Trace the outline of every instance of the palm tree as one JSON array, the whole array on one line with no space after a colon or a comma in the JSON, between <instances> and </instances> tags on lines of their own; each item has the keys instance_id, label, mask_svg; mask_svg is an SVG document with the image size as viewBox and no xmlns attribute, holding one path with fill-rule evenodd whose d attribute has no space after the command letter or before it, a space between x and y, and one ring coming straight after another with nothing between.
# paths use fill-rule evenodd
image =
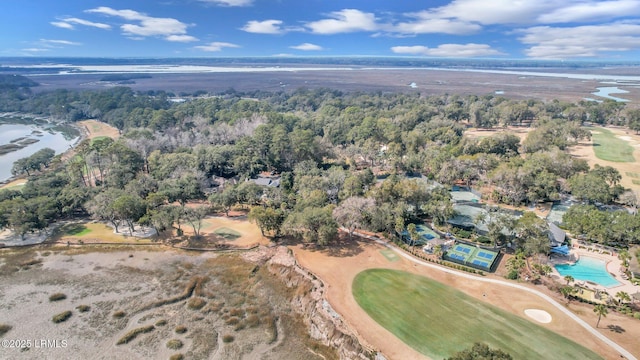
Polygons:
<instances>
[{"instance_id":1,"label":"palm tree","mask_svg":"<svg viewBox=\"0 0 640 360\"><path fill-rule=\"evenodd\" d=\"M631 300L631 298L629 294L623 291L620 291L615 294L615 297L619 299L619 302L623 303L630 302Z\"/></svg>"},{"instance_id":2,"label":"palm tree","mask_svg":"<svg viewBox=\"0 0 640 360\"><path fill-rule=\"evenodd\" d=\"M575 280L571 275L567 275L564 277L564 281L565 280L567 285L571 282L573 282Z\"/></svg>"},{"instance_id":3,"label":"palm tree","mask_svg":"<svg viewBox=\"0 0 640 360\"><path fill-rule=\"evenodd\" d=\"M606 317L607 313L608 315L608 310L606 306L602 304L597 304L592 311L598 315L598 320L596 326L597 328L598 326L602 316Z\"/></svg>"},{"instance_id":4,"label":"palm tree","mask_svg":"<svg viewBox=\"0 0 640 360\"><path fill-rule=\"evenodd\" d=\"M438 259L440 259L443 253L443 250L442 245L435 245L434 249L434 253Z\"/></svg>"},{"instance_id":5,"label":"palm tree","mask_svg":"<svg viewBox=\"0 0 640 360\"><path fill-rule=\"evenodd\" d=\"M574 287L570 286L565 286L560 289L561 294L565 297L564 298L571 300L570 299L570 295L572 295L576 290Z\"/></svg>"}]
</instances>

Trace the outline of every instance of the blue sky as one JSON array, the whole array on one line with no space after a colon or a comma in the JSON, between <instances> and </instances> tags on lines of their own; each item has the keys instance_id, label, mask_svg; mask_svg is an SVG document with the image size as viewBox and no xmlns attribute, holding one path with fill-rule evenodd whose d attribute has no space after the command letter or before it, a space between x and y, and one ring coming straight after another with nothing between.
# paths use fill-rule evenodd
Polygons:
<instances>
[{"instance_id":1,"label":"blue sky","mask_svg":"<svg viewBox=\"0 0 640 360\"><path fill-rule=\"evenodd\" d=\"M640 0L461 0L439 1L399 0L87 0L3 0L0 7L0 56L172 57L303 56L405 56L471 58L622 60L640 60Z\"/></svg>"}]
</instances>

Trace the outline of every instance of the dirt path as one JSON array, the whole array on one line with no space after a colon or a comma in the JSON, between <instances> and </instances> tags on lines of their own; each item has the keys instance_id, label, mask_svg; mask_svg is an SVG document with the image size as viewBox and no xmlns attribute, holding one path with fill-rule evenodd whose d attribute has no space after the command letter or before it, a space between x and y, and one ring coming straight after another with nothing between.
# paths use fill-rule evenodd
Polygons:
<instances>
[{"instance_id":1,"label":"dirt path","mask_svg":"<svg viewBox=\"0 0 640 360\"><path fill-rule=\"evenodd\" d=\"M553 320L549 323L540 325L581 344L596 352L607 359L619 359L619 354L613 352L610 346L584 327L576 325L575 320L563 310L563 305L555 306L531 294L529 285L517 284L523 288L510 288L497 281L490 275L482 279L493 279L497 283L476 281L460 276L455 272L448 272L437 266L432 267L411 261L404 257L397 255L397 259L390 260L382 254L381 250L391 251L383 245L367 241L353 239L355 241L344 241L330 248L318 250L306 248L301 245L291 247L300 265L312 271L325 282L327 289L327 298L333 308L343 316L364 343L382 351L389 359L422 359L426 357L407 346L387 330L376 323L359 306L353 297L351 289L353 278L361 271L372 268L386 268L406 271L422 275L456 288L477 299L489 303L530 321L523 311L530 309L539 309L549 313ZM636 320L611 312L607 317L602 319L600 331L633 353L640 354L640 346L637 342L640 332ZM597 319L590 306L579 304L570 304L569 308L590 324L595 324ZM617 326L623 330L620 334L608 329L609 324L615 330ZM544 288L531 286L538 291L545 291ZM544 296L554 296L549 292Z\"/></svg>"}]
</instances>

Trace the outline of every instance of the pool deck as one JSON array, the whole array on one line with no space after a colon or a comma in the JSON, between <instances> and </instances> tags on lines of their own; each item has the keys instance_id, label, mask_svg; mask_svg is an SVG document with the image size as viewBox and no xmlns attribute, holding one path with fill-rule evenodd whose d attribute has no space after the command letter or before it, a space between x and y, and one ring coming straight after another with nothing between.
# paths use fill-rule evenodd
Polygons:
<instances>
[{"instance_id":1,"label":"pool deck","mask_svg":"<svg viewBox=\"0 0 640 360\"><path fill-rule=\"evenodd\" d=\"M585 245L574 244L570 253L572 256L570 262L575 262L582 256L590 257L606 261L606 269L621 285L611 287L607 287L597 284L580 281L575 281L570 284L577 285L590 289L604 291L613 296L619 291L623 291L631 295L640 292L640 286L634 285L628 280L623 279L621 270L622 266L622 261L617 257L617 253L612 254L607 254L601 253L594 248L597 251L591 251L590 250L578 248ZM550 261L551 264L560 264L568 262L557 258ZM564 281L564 277L560 275L558 271L552 266L554 275L559 277L560 281Z\"/></svg>"}]
</instances>

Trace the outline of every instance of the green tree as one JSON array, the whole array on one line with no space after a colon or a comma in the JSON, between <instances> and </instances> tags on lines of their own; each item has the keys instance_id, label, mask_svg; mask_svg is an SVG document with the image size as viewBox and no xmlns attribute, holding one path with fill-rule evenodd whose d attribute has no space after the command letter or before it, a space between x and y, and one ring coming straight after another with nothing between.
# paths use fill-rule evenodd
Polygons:
<instances>
[{"instance_id":1,"label":"green tree","mask_svg":"<svg viewBox=\"0 0 640 360\"><path fill-rule=\"evenodd\" d=\"M564 278L565 282L566 280L566 285L570 284L569 283L574 281L575 279L570 275L566 275Z\"/></svg>"},{"instance_id":2,"label":"green tree","mask_svg":"<svg viewBox=\"0 0 640 360\"><path fill-rule=\"evenodd\" d=\"M420 236L414 223L410 223L407 227L407 232L408 232L411 243L411 246L415 246L414 245L417 240L419 240Z\"/></svg>"},{"instance_id":3,"label":"green tree","mask_svg":"<svg viewBox=\"0 0 640 360\"><path fill-rule=\"evenodd\" d=\"M255 206L249 211L248 218L257 224L260 229L263 236L268 232L272 234L276 237L280 236L281 229L285 218L283 210L271 207Z\"/></svg>"}]
</instances>

